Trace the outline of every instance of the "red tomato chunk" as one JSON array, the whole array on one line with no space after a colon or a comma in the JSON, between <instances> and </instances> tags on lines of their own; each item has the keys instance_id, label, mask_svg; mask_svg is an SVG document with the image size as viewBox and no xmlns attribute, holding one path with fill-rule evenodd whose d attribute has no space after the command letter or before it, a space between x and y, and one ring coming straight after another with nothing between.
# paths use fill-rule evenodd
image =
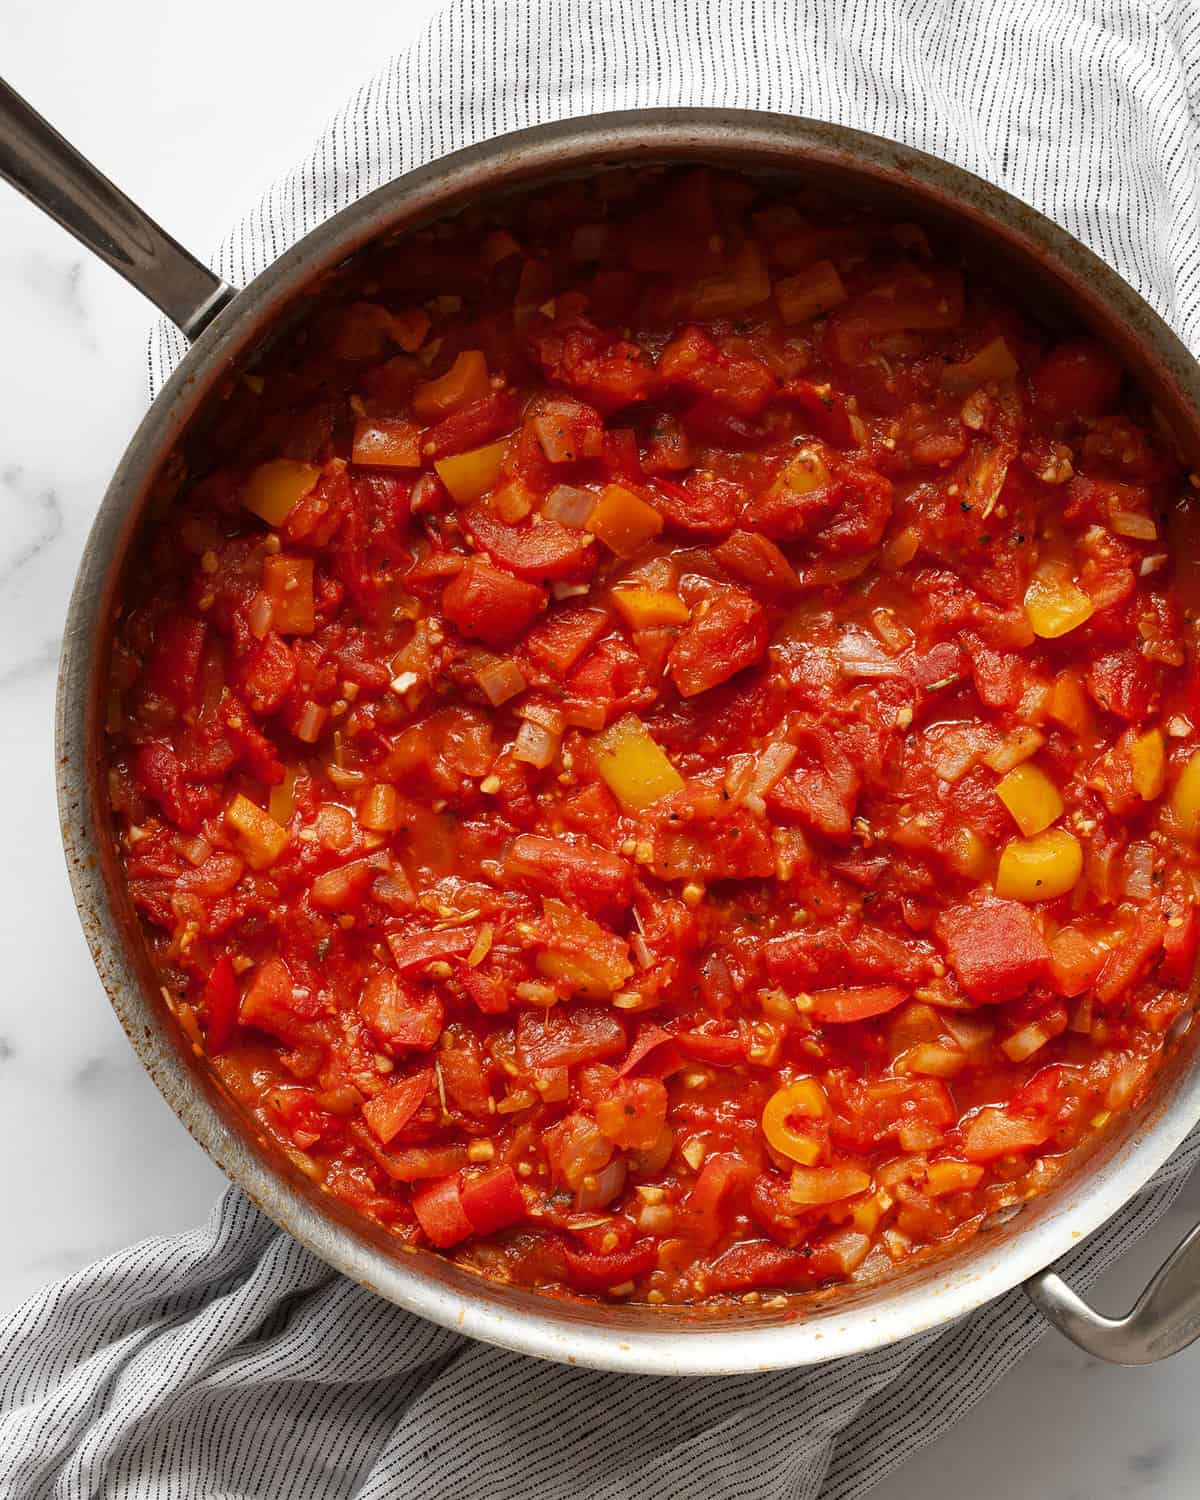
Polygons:
<instances>
[{"instance_id":1,"label":"red tomato chunk","mask_svg":"<svg viewBox=\"0 0 1200 1500\"><path fill-rule=\"evenodd\" d=\"M571 184L365 251L321 284L306 322L273 343L186 439L122 601L108 700L110 802L126 878L171 1009L261 1137L405 1249L440 1252L486 1275L560 1295L673 1304L781 1301L899 1269L966 1240L1038 1192L1146 1096L1193 996L1200 918L1200 704L1195 603L1172 574L1171 556L1200 544L1188 485L1116 355L1089 336L1052 334L1023 315L941 235L714 170L655 171Z\"/></svg>"}]
</instances>

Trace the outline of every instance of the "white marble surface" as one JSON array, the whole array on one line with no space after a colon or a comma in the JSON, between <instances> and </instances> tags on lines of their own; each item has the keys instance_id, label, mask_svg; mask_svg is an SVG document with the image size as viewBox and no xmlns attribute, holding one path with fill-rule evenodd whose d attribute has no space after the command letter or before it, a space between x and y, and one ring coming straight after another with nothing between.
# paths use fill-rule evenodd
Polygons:
<instances>
[{"instance_id":1,"label":"white marble surface","mask_svg":"<svg viewBox=\"0 0 1200 1500\"><path fill-rule=\"evenodd\" d=\"M190 1227L204 1217L225 1181L191 1142L140 1070L109 1011L78 930L60 852L52 783L52 706L60 623L93 508L145 401L145 340L151 314L139 297L15 195L2 188L0 198L0 730L7 796L3 823L7 856L0 864L0 937L5 985L0 1017L0 1128L7 1195L0 1246L0 1314L36 1287L136 1238ZM214 0L200 8L151 0L6 0L0 8L0 63L7 78L183 240L205 252L312 140L346 95L434 11L435 0L335 9L314 0L295 0L288 6ZM1150 1372L1101 1367L1051 1335L944 1439L922 1451L881 1488L893 1500L1008 1500L1017 1493L1049 1500L1115 1500L1126 1495L1192 1500L1200 1490L1200 1426L1193 1413L1200 1347ZM1200 1182L1184 1192L1175 1211L1108 1276L1103 1294L1117 1307L1200 1211Z\"/></svg>"}]
</instances>

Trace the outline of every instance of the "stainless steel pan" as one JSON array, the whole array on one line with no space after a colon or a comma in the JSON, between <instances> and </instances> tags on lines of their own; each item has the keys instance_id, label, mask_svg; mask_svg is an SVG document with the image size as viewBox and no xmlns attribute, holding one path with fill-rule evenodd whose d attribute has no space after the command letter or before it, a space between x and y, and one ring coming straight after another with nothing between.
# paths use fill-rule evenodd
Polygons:
<instances>
[{"instance_id":1,"label":"stainless steel pan","mask_svg":"<svg viewBox=\"0 0 1200 1500\"><path fill-rule=\"evenodd\" d=\"M135 1049L165 1097L204 1149L272 1218L334 1267L407 1309L470 1335L529 1354L603 1368L650 1374L711 1375L793 1366L862 1352L951 1321L1021 1284L1051 1321L1095 1355L1142 1364L1176 1351L1200 1334L1200 1229L1188 1235L1125 1320L1105 1320L1080 1301L1048 1267L1136 1194L1200 1118L1200 1027L1182 1030L1152 1099L1118 1136L1018 1214L981 1232L968 1248L872 1287L817 1294L781 1310L700 1311L662 1307L590 1306L493 1283L430 1254L395 1255L390 1238L328 1198L263 1141L191 1047L164 1002L122 881L109 823L104 774L103 700L115 605L148 494L178 440L232 367L243 363L314 278L374 238L425 224L487 197L627 163L702 161L829 186L950 229L968 251L988 257L1019 299L1081 319L1116 346L1151 396L1190 466L1200 469L1200 372L1183 346L1133 289L1076 241L1027 206L955 166L888 141L834 125L751 112L687 109L633 112L566 121L506 136L438 160L369 195L306 236L242 291L235 292L191 257L0 83L0 173L147 295L192 341L192 347L137 429L104 497L84 553L66 624L59 682L57 732L59 798L65 850L81 920L102 981Z\"/></svg>"}]
</instances>

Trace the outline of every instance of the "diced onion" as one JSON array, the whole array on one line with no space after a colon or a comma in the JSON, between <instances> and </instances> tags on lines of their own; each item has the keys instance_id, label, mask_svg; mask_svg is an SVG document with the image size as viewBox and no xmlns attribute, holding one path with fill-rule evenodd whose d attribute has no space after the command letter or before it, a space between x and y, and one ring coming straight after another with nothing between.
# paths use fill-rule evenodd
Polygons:
<instances>
[{"instance_id":1,"label":"diced onion","mask_svg":"<svg viewBox=\"0 0 1200 1500\"><path fill-rule=\"evenodd\" d=\"M938 778L949 783L956 783L974 767L989 749L997 734L987 726L978 724L946 724L937 726L936 731L928 733L925 738L930 762Z\"/></svg>"},{"instance_id":2,"label":"diced onion","mask_svg":"<svg viewBox=\"0 0 1200 1500\"><path fill-rule=\"evenodd\" d=\"M313 744L318 739L328 715L328 709L310 701L304 707L295 731L297 738L306 743Z\"/></svg>"},{"instance_id":3,"label":"diced onion","mask_svg":"<svg viewBox=\"0 0 1200 1500\"><path fill-rule=\"evenodd\" d=\"M560 740L566 726L563 714L559 708L543 702L534 701L521 706L517 716L527 723L541 726L551 735Z\"/></svg>"},{"instance_id":4,"label":"diced onion","mask_svg":"<svg viewBox=\"0 0 1200 1500\"><path fill-rule=\"evenodd\" d=\"M1158 529L1152 517L1136 512L1114 510L1109 512L1109 520L1112 531L1118 535L1138 540L1153 541L1158 538Z\"/></svg>"},{"instance_id":5,"label":"diced onion","mask_svg":"<svg viewBox=\"0 0 1200 1500\"><path fill-rule=\"evenodd\" d=\"M179 844L180 850L193 867L198 867L204 864L212 852L212 847L208 840L202 836L181 839Z\"/></svg>"},{"instance_id":6,"label":"diced onion","mask_svg":"<svg viewBox=\"0 0 1200 1500\"><path fill-rule=\"evenodd\" d=\"M604 729L607 717L607 709L605 703L598 700L590 702L575 702L564 706L563 715L565 724L595 732Z\"/></svg>"},{"instance_id":7,"label":"diced onion","mask_svg":"<svg viewBox=\"0 0 1200 1500\"><path fill-rule=\"evenodd\" d=\"M784 741L772 741L756 755L734 757L726 778L726 787L734 803L746 806L758 814L765 811L764 797L784 774L796 756L796 747Z\"/></svg>"},{"instance_id":8,"label":"diced onion","mask_svg":"<svg viewBox=\"0 0 1200 1500\"><path fill-rule=\"evenodd\" d=\"M1088 1034L1091 1029L1093 1018L1093 1003L1091 993L1087 992L1078 1000L1069 1020L1069 1030L1081 1034Z\"/></svg>"},{"instance_id":9,"label":"diced onion","mask_svg":"<svg viewBox=\"0 0 1200 1500\"><path fill-rule=\"evenodd\" d=\"M1118 1109L1127 1104L1136 1091L1144 1075L1146 1063L1131 1059L1123 1064L1114 1076L1106 1093L1104 1102L1109 1109Z\"/></svg>"},{"instance_id":10,"label":"diced onion","mask_svg":"<svg viewBox=\"0 0 1200 1500\"><path fill-rule=\"evenodd\" d=\"M670 1204L647 1204L641 1208L638 1219L638 1229L645 1234L669 1234L674 1227L675 1211Z\"/></svg>"},{"instance_id":11,"label":"diced onion","mask_svg":"<svg viewBox=\"0 0 1200 1500\"><path fill-rule=\"evenodd\" d=\"M493 946L494 932L494 927L492 923L486 923L479 929L479 934L467 958L468 966L477 967L487 956Z\"/></svg>"},{"instance_id":12,"label":"diced onion","mask_svg":"<svg viewBox=\"0 0 1200 1500\"><path fill-rule=\"evenodd\" d=\"M476 681L483 692L493 706L498 706L524 690L527 684L519 667L511 658L503 657L490 661L476 672Z\"/></svg>"},{"instance_id":13,"label":"diced onion","mask_svg":"<svg viewBox=\"0 0 1200 1500\"><path fill-rule=\"evenodd\" d=\"M538 769L543 769L550 764L558 753L560 742L559 736L553 734L541 725L526 720L522 723L513 751L513 758L531 765Z\"/></svg>"},{"instance_id":14,"label":"diced onion","mask_svg":"<svg viewBox=\"0 0 1200 1500\"><path fill-rule=\"evenodd\" d=\"M569 527L583 530L597 503L597 495L588 490L568 485L557 485L550 490L542 509L544 515Z\"/></svg>"},{"instance_id":15,"label":"diced onion","mask_svg":"<svg viewBox=\"0 0 1200 1500\"><path fill-rule=\"evenodd\" d=\"M635 1150L627 1153L627 1158L633 1169L643 1176L654 1175L661 1171L667 1164L674 1148L675 1140L674 1133L670 1126L665 1125L653 1145L643 1150Z\"/></svg>"},{"instance_id":16,"label":"diced onion","mask_svg":"<svg viewBox=\"0 0 1200 1500\"><path fill-rule=\"evenodd\" d=\"M624 1188L627 1169L624 1158L618 1155L598 1173L584 1175L576 1194L576 1209L587 1210L603 1207L613 1201Z\"/></svg>"},{"instance_id":17,"label":"diced onion","mask_svg":"<svg viewBox=\"0 0 1200 1500\"><path fill-rule=\"evenodd\" d=\"M576 451L576 440L570 423L561 415L547 414L534 418L532 425L538 441L547 460L552 463L572 462L579 456Z\"/></svg>"},{"instance_id":18,"label":"diced onion","mask_svg":"<svg viewBox=\"0 0 1200 1500\"><path fill-rule=\"evenodd\" d=\"M325 772L334 786L343 791L355 789L363 785L367 778L364 772L340 767L332 758L325 766Z\"/></svg>"},{"instance_id":19,"label":"diced onion","mask_svg":"<svg viewBox=\"0 0 1200 1500\"><path fill-rule=\"evenodd\" d=\"M515 987L516 996L525 1003L540 1008L548 1009L557 1003L558 993L553 986L537 981L523 981Z\"/></svg>"},{"instance_id":20,"label":"diced onion","mask_svg":"<svg viewBox=\"0 0 1200 1500\"><path fill-rule=\"evenodd\" d=\"M904 670L896 660L885 653L876 639L864 632L848 631L842 637L835 648L842 673L850 677L873 678L899 677L905 675Z\"/></svg>"},{"instance_id":21,"label":"diced onion","mask_svg":"<svg viewBox=\"0 0 1200 1500\"><path fill-rule=\"evenodd\" d=\"M1036 1022L1031 1022L1000 1043L1001 1049L1012 1062L1021 1062L1031 1056L1051 1039L1044 1029Z\"/></svg>"},{"instance_id":22,"label":"diced onion","mask_svg":"<svg viewBox=\"0 0 1200 1500\"><path fill-rule=\"evenodd\" d=\"M731 759L725 776L725 789L731 801L735 804L746 805L750 790L750 781L754 766L754 758L746 754L735 754ZM759 797L755 810L760 812L766 809Z\"/></svg>"},{"instance_id":23,"label":"diced onion","mask_svg":"<svg viewBox=\"0 0 1200 1500\"><path fill-rule=\"evenodd\" d=\"M590 591L590 585L582 583L572 583L564 581L557 581L551 585L551 595L557 601L585 595Z\"/></svg>"},{"instance_id":24,"label":"diced onion","mask_svg":"<svg viewBox=\"0 0 1200 1500\"><path fill-rule=\"evenodd\" d=\"M912 644L912 637L910 632L896 621L894 613L891 609L881 607L874 610L871 617L873 627L884 647L893 655L898 654Z\"/></svg>"},{"instance_id":25,"label":"diced onion","mask_svg":"<svg viewBox=\"0 0 1200 1500\"><path fill-rule=\"evenodd\" d=\"M1136 900L1148 900L1154 893L1153 873L1154 855L1153 848L1148 842L1137 841L1130 844L1124 859L1124 894Z\"/></svg>"},{"instance_id":26,"label":"diced onion","mask_svg":"<svg viewBox=\"0 0 1200 1500\"><path fill-rule=\"evenodd\" d=\"M946 1011L940 1014L941 1023L963 1050L967 1052L979 1051L987 1046L994 1034L994 1027L989 1023L972 1016Z\"/></svg>"},{"instance_id":27,"label":"diced onion","mask_svg":"<svg viewBox=\"0 0 1200 1500\"><path fill-rule=\"evenodd\" d=\"M996 747L983 756L983 763L999 774L1003 774L1034 755L1044 743L1044 736L1036 729L1025 727L1006 735Z\"/></svg>"},{"instance_id":28,"label":"diced onion","mask_svg":"<svg viewBox=\"0 0 1200 1500\"><path fill-rule=\"evenodd\" d=\"M731 800L759 814L767 809L763 798L796 757L796 747L787 743L786 739L775 739L756 754L737 754L731 759L723 782Z\"/></svg>"},{"instance_id":29,"label":"diced onion","mask_svg":"<svg viewBox=\"0 0 1200 1500\"><path fill-rule=\"evenodd\" d=\"M253 599L249 614L249 627L252 635L258 640L262 640L271 628L273 621L273 607L269 596L260 590Z\"/></svg>"},{"instance_id":30,"label":"diced onion","mask_svg":"<svg viewBox=\"0 0 1200 1500\"><path fill-rule=\"evenodd\" d=\"M824 1248L837 1257L844 1275L850 1275L862 1264L871 1248L871 1240L869 1236L850 1229L842 1229L826 1238Z\"/></svg>"}]
</instances>

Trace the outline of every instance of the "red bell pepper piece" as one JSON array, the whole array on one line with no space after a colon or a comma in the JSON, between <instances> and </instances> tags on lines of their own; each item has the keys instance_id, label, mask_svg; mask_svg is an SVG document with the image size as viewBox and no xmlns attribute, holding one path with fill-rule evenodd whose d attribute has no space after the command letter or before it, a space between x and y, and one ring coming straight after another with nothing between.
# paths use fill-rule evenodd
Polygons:
<instances>
[{"instance_id":1,"label":"red bell pepper piece","mask_svg":"<svg viewBox=\"0 0 1200 1500\"><path fill-rule=\"evenodd\" d=\"M205 1037L209 1056L216 1056L229 1045L233 1037L238 1017L238 1000L237 987L231 961L228 955L223 955L211 969L206 981L203 996L205 1016Z\"/></svg>"},{"instance_id":2,"label":"red bell pepper piece","mask_svg":"<svg viewBox=\"0 0 1200 1500\"><path fill-rule=\"evenodd\" d=\"M1158 972L1163 979L1182 988L1190 987L1194 975L1200 924L1195 907L1189 905L1182 913L1168 917L1163 937L1163 953ZM1179 925L1172 925L1177 920Z\"/></svg>"},{"instance_id":3,"label":"red bell pepper piece","mask_svg":"<svg viewBox=\"0 0 1200 1500\"><path fill-rule=\"evenodd\" d=\"M883 1014L896 1008L906 1000L910 992L907 986L882 984L870 986L844 987L812 991L810 997L812 1004L807 1013L811 1018L823 1023L846 1023L860 1021Z\"/></svg>"},{"instance_id":4,"label":"red bell pepper piece","mask_svg":"<svg viewBox=\"0 0 1200 1500\"><path fill-rule=\"evenodd\" d=\"M658 1256L657 1244L652 1241L639 1241L628 1248L607 1253L567 1248L565 1254L569 1279L580 1290L602 1293L656 1268Z\"/></svg>"}]
</instances>

